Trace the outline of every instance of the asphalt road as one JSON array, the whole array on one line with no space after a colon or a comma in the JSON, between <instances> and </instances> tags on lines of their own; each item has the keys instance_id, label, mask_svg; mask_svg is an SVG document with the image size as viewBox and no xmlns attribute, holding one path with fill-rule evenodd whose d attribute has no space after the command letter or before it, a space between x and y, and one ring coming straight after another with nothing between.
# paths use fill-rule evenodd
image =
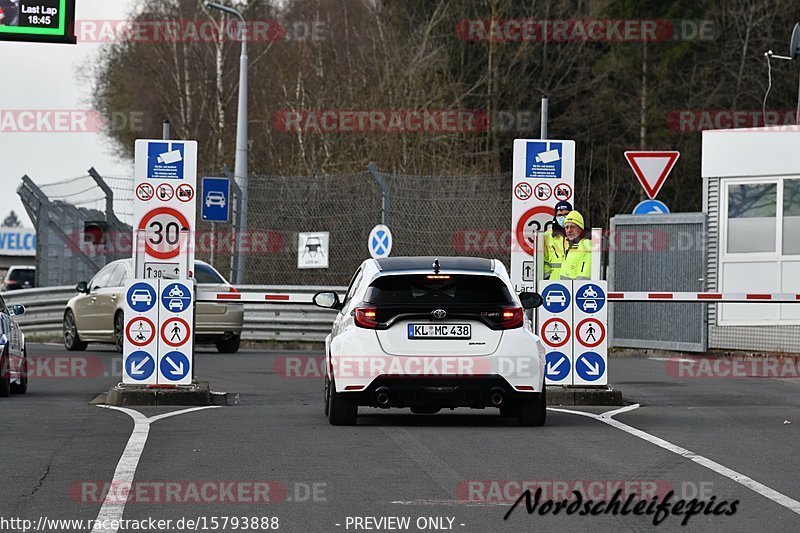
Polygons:
<instances>
[{"instance_id":1,"label":"asphalt road","mask_svg":"<svg viewBox=\"0 0 800 533\"><path fill-rule=\"evenodd\" d=\"M212 389L240 393L241 405L191 412L152 422L135 470L134 488L126 498L123 489L112 486L112 494L123 494L124 520L170 519L169 531L261 531L277 524L280 531L584 531L588 529L630 531L800 531L800 470L796 462L799 420L800 380L755 378L740 379L676 377L673 362L640 358L611 359L610 381L641 407L614 415L623 427L579 414L550 410L545 428L519 428L493 410L459 410L431 415L362 409L357 427L331 427L322 413L322 386L314 354L247 350L231 356L201 350L196 360L197 375L210 380ZM35 361L28 394L0 399L1 446L0 531L23 531L11 518L30 519L96 519L127 444L142 436L130 437L135 424L129 414L88 404L97 394L116 384L120 370L119 355L109 349L69 354L54 345L30 345L29 356ZM673 502L695 498L727 511L736 500L735 515L693 515L683 527L684 516L667 516L656 526L653 515L590 515L539 513L546 501L579 489L586 499L610 500L617 487L649 501L674 489ZM523 502L504 520L525 481L544 489L538 508L529 516ZM45 523L40 531L76 531L79 527ZM136 408L147 417L183 408ZM176 527L179 519L206 520L195 527ZM408 517L408 527L373 520ZM568 410L597 414L612 409L564 407ZM143 531L128 523L118 531Z\"/></svg>"}]
</instances>

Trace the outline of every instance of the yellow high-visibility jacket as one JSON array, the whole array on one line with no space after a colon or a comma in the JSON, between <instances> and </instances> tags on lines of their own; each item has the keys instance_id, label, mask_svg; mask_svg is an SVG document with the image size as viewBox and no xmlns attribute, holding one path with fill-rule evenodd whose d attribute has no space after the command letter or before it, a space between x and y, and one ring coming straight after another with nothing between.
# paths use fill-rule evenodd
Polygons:
<instances>
[{"instance_id":1,"label":"yellow high-visibility jacket","mask_svg":"<svg viewBox=\"0 0 800 533\"><path fill-rule=\"evenodd\" d=\"M562 263L565 255L565 248L564 244L565 238L561 233L554 234L551 228L545 234L543 244L544 248L543 253L543 280L551 279L553 272L558 270L562 267Z\"/></svg>"},{"instance_id":2,"label":"yellow high-visibility jacket","mask_svg":"<svg viewBox=\"0 0 800 533\"><path fill-rule=\"evenodd\" d=\"M564 251L564 257L560 268L552 272L549 279L554 280L564 279L579 280L589 280L591 277L591 240L585 237L575 244L571 244L568 240L564 239L563 249Z\"/></svg>"}]
</instances>

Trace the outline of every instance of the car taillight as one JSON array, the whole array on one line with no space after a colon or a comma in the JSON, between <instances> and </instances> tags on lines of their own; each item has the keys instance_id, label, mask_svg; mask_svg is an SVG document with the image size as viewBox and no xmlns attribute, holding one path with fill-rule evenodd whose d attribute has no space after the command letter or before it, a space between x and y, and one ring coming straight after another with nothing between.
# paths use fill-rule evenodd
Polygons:
<instances>
[{"instance_id":1,"label":"car taillight","mask_svg":"<svg viewBox=\"0 0 800 533\"><path fill-rule=\"evenodd\" d=\"M366 308L355 308L354 314L355 324L360 327L370 329L376 329L378 324L377 317L377 309L372 307Z\"/></svg>"},{"instance_id":2,"label":"car taillight","mask_svg":"<svg viewBox=\"0 0 800 533\"><path fill-rule=\"evenodd\" d=\"M503 308L501 315L501 329L514 329L522 326L524 322L524 309L521 307L509 307L507 308Z\"/></svg>"},{"instance_id":3,"label":"car taillight","mask_svg":"<svg viewBox=\"0 0 800 533\"><path fill-rule=\"evenodd\" d=\"M229 292L232 293L239 293L240 291L235 288L236 287L231 286L229 289Z\"/></svg>"}]
</instances>

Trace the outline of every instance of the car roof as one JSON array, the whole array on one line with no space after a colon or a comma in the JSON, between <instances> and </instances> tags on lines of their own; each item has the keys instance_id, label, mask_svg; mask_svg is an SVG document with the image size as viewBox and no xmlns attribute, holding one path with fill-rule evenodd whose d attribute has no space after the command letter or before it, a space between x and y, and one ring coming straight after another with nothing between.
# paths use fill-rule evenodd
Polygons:
<instances>
[{"instance_id":1,"label":"car roof","mask_svg":"<svg viewBox=\"0 0 800 533\"><path fill-rule=\"evenodd\" d=\"M473 257L449 257L420 256L416 257L391 257L376 259L379 269L384 272L411 271L428 270L433 271L433 264L438 259L441 271L453 271L451 270L491 273L494 269L493 260L485 258Z\"/></svg>"}]
</instances>

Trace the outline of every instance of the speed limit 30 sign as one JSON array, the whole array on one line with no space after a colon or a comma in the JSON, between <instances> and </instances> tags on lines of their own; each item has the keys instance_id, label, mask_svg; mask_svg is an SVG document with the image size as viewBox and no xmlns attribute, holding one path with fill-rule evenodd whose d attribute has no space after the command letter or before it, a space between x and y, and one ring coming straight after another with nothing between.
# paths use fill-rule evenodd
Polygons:
<instances>
[{"instance_id":1,"label":"speed limit 30 sign","mask_svg":"<svg viewBox=\"0 0 800 533\"><path fill-rule=\"evenodd\" d=\"M194 272L194 246L196 209L193 191L196 187L197 141L137 140L135 146L135 190L155 191L155 194L137 194L134 200L134 228L135 232L134 261L137 279L152 279L185 277ZM187 264L189 272L182 272Z\"/></svg>"}]
</instances>

